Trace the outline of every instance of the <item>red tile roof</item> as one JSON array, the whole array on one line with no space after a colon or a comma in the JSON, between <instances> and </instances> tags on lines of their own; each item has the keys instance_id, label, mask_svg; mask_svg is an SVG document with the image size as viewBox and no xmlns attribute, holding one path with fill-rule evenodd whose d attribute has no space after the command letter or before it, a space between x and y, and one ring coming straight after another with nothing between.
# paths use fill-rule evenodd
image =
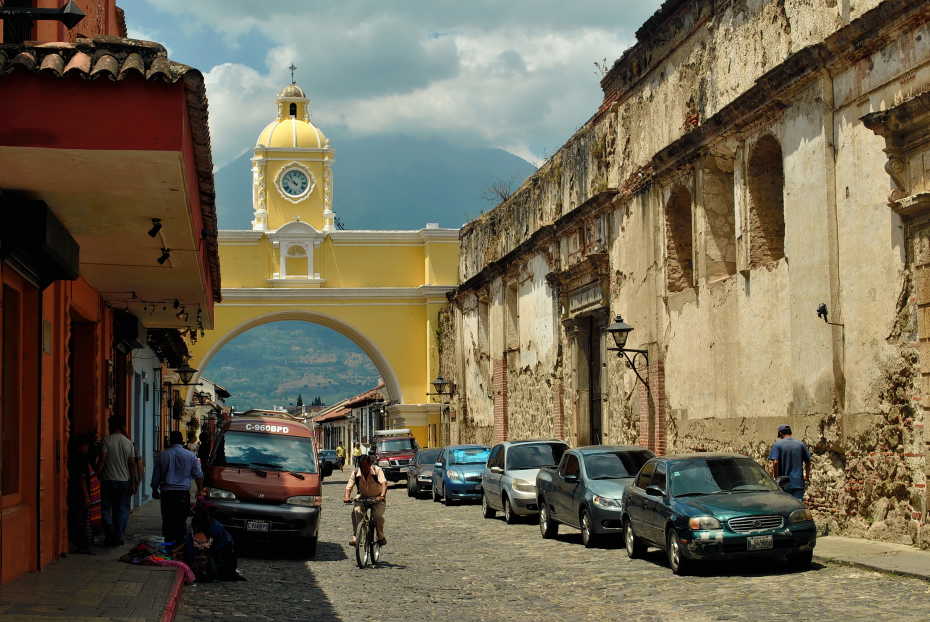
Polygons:
<instances>
[{"instance_id":1,"label":"red tile roof","mask_svg":"<svg viewBox=\"0 0 930 622\"><path fill-rule=\"evenodd\" d=\"M221 285L219 264L213 166L208 120L208 106L203 75L199 70L170 60L164 47L153 42L102 35L91 38L79 38L74 42L30 43L5 45L0 43L0 78L17 71L22 71L62 78L74 78L92 80L106 79L113 82L119 82L130 76L137 76L151 82L184 83L188 115L190 122L204 227L203 235L214 301L221 302Z\"/></svg>"}]
</instances>

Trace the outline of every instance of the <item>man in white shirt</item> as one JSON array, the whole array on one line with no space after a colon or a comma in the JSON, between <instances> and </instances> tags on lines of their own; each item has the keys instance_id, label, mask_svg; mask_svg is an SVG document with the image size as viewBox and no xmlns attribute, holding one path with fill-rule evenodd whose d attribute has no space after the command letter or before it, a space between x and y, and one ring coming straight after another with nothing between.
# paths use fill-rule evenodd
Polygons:
<instances>
[{"instance_id":1,"label":"man in white shirt","mask_svg":"<svg viewBox=\"0 0 930 622\"><path fill-rule=\"evenodd\" d=\"M106 537L105 544L109 546L120 546L124 544L124 535L128 519L133 485L139 482L137 453L134 445L124 433L125 428L121 417L114 415L109 418L108 422L110 434L103 440L101 458L100 478L101 482L101 506Z\"/></svg>"}]
</instances>

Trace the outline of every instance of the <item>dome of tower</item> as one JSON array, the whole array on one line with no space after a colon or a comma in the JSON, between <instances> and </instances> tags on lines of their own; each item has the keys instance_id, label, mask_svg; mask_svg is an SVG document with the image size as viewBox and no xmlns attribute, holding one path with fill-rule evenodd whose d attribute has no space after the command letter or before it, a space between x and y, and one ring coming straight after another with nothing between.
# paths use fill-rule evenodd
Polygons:
<instances>
[{"instance_id":1,"label":"dome of tower","mask_svg":"<svg viewBox=\"0 0 930 622\"><path fill-rule=\"evenodd\" d=\"M278 97L299 98L305 98L306 96L304 92L295 82L284 87L279 93Z\"/></svg>"},{"instance_id":2,"label":"dome of tower","mask_svg":"<svg viewBox=\"0 0 930 622\"><path fill-rule=\"evenodd\" d=\"M310 121L309 100L302 89L295 82L285 86L278 94L276 100L276 118L263 129L255 144L259 147L289 149L323 149L329 147L329 142L325 135Z\"/></svg>"},{"instance_id":3,"label":"dome of tower","mask_svg":"<svg viewBox=\"0 0 930 622\"><path fill-rule=\"evenodd\" d=\"M309 148L320 149L328 146L328 140L323 133L310 122L294 118L289 118L281 120L276 120L268 124L260 134L255 145L273 148Z\"/></svg>"}]
</instances>

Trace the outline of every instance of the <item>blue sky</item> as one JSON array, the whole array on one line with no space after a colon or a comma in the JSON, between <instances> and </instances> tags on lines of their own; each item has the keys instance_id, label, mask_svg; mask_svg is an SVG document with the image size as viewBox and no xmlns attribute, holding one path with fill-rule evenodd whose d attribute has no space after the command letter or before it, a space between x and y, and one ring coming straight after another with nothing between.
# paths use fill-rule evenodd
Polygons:
<instances>
[{"instance_id":1,"label":"blue sky","mask_svg":"<svg viewBox=\"0 0 930 622\"><path fill-rule=\"evenodd\" d=\"M336 126L355 135L399 133L435 137L470 145L502 148L536 163L555 151L595 110L601 98L595 61L611 63L633 42L635 29L660 5L657 0L372 0L117 0L125 10L130 36L158 41L167 46L173 59L196 67L205 73L209 95L214 161L221 166L252 146L258 132L269 119L273 94L289 80L288 64L297 64L297 80L311 96L313 120L324 130Z\"/></svg>"}]
</instances>

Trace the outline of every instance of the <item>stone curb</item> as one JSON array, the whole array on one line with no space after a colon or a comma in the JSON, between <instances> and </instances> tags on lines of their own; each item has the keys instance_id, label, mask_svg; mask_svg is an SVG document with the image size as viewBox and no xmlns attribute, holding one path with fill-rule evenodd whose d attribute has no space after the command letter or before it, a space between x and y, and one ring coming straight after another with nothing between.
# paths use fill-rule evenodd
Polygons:
<instances>
[{"instance_id":1,"label":"stone curb","mask_svg":"<svg viewBox=\"0 0 930 622\"><path fill-rule=\"evenodd\" d=\"M172 587L162 615L160 619L161 622L173 622L177 611L183 589L185 574L181 569L177 569L174 583Z\"/></svg>"},{"instance_id":2,"label":"stone curb","mask_svg":"<svg viewBox=\"0 0 930 622\"><path fill-rule=\"evenodd\" d=\"M854 561L819 555L815 552L813 559L818 562L824 562L851 567L874 571L889 575L913 578L927 582L930 582L930 573L926 574L911 572L863 562Z\"/></svg>"}]
</instances>

